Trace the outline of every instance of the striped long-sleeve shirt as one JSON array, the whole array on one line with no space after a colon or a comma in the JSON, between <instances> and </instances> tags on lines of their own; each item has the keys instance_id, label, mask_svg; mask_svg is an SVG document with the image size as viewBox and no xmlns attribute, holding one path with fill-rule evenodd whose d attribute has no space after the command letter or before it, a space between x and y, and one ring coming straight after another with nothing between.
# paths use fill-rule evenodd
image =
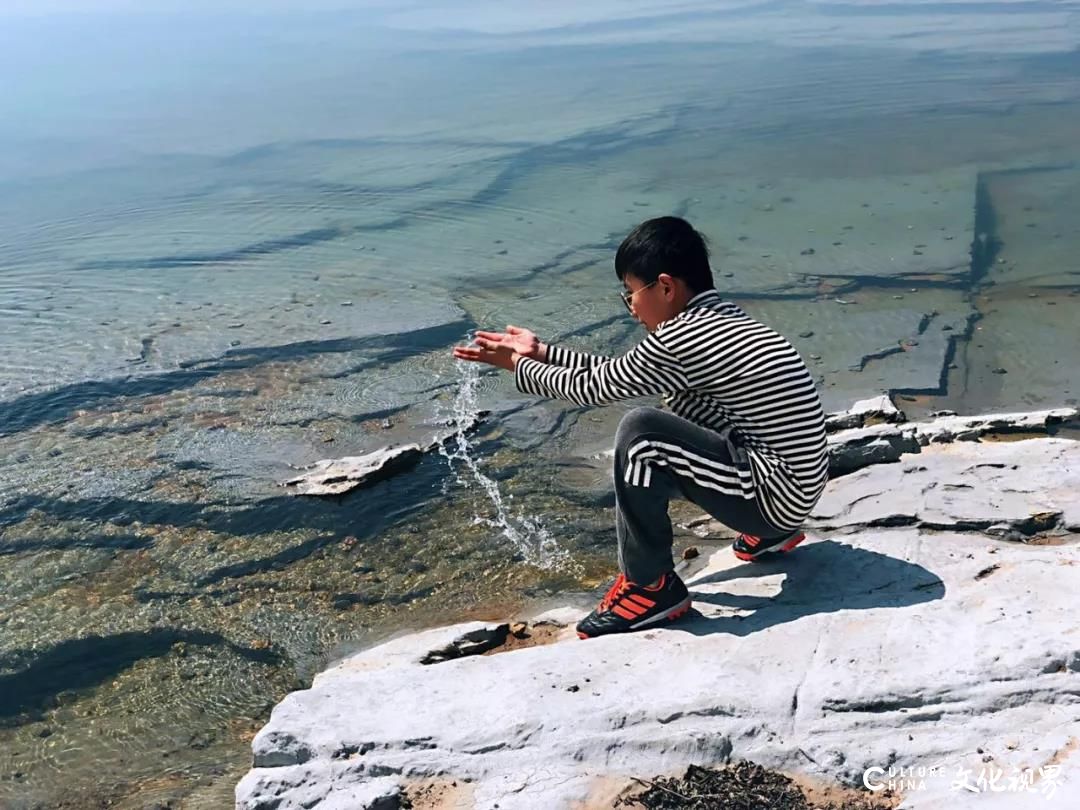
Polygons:
<instances>
[{"instance_id":1,"label":"striped long-sleeve shirt","mask_svg":"<svg viewBox=\"0 0 1080 810\"><path fill-rule=\"evenodd\" d=\"M753 319L735 304L723 301L716 290L697 294L680 314L662 324L626 354L614 359L549 345L547 364L524 357L517 362L515 373L518 389L529 394L565 399L585 406L659 394L673 413L715 431L731 425L746 450L751 475L733 476L729 486L737 487L746 498L756 497L766 518L781 530L796 529L813 508L826 484L828 463L823 409L812 378L798 352L784 337Z\"/></svg>"}]
</instances>

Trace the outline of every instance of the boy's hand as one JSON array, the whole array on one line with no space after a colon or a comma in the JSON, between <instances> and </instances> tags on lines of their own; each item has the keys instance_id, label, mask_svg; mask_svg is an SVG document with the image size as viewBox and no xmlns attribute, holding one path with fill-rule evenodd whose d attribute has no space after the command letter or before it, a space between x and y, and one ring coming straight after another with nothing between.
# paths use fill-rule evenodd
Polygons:
<instances>
[{"instance_id":1,"label":"boy's hand","mask_svg":"<svg viewBox=\"0 0 1080 810\"><path fill-rule=\"evenodd\" d=\"M477 362L483 362L510 371L514 371L517 360L522 356L507 345L503 345L497 342L483 341L485 345L481 345L482 339L478 337L474 342L476 346L454 347L452 351L453 355L456 359Z\"/></svg>"},{"instance_id":2,"label":"boy's hand","mask_svg":"<svg viewBox=\"0 0 1080 810\"><path fill-rule=\"evenodd\" d=\"M494 348L494 343L510 347L513 351L522 356L537 360L541 362L546 362L547 346L541 343L533 332L524 328L508 325L505 333L477 331L475 342L479 345Z\"/></svg>"},{"instance_id":3,"label":"boy's hand","mask_svg":"<svg viewBox=\"0 0 1080 810\"><path fill-rule=\"evenodd\" d=\"M513 371L519 357L528 357L546 363L547 348L530 330L509 325L505 333L477 331L473 347L455 347L452 354L458 359L487 363L508 370Z\"/></svg>"}]
</instances>

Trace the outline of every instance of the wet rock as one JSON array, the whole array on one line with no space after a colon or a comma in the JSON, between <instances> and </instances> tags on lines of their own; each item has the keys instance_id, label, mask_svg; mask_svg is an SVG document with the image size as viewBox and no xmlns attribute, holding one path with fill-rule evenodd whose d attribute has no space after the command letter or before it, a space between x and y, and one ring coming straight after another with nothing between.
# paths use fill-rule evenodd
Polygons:
<instances>
[{"instance_id":1,"label":"wet rock","mask_svg":"<svg viewBox=\"0 0 1080 810\"><path fill-rule=\"evenodd\" d=\"M335 594L331 599L331 606L337 610L346 610L357 604L368 606L374 605L383 601L381 597L358 592L356 593L343 593Z\"/></svg>"},{"instance_id":2,"label":"wet rock","mask_svg":"<svg viewBox=\"0 0 1080 810\"><path fill-rule=\"evenodd\" d=\"M290 488L295 495L339 495L360 487L377 483L415 465L424 454L419 444L408 444L403 446L385 448L364 455L325 460L314 463L308 472L284 482L282 486Z\"/></svg>"},{"instance_id":3,"label":"wet rock","mask_svg":"<svg viewBox=\"0 0 1080 810\"><path fill-rule=\"evenodd\" d=\"M357 488L377 483L414 466L424 454L436 449L442 442L460 433L466 433L474 429L489 412L481 410L461 425L450 424L451 430L441 432L431 441L423 445L413 443L397 446L389 446L364 455L320 460L311 465L300 475L282 482L281 486L289 488L292 494L322 496L343 494ZM381 423L384 429L392 427L392 423L387 419Z\"/></svg>"}]
</instances>

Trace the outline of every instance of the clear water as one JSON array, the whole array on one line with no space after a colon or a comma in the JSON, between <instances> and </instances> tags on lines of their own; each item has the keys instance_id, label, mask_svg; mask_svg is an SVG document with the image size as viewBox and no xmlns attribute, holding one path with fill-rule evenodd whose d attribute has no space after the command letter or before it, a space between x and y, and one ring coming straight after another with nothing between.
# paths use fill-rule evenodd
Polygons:
<instances>
[{"instance_id":1,"label":"clear water","mask_svg":"<svg viewBox=\"0 0 1080 810\"><path fill-rule=\"evenodd\" d=\"M684 214L710 237L718 288L794 340L814 369L829 408L887 389L909 410L1020 408L1076 403L1080 333L1075 327L1080 255L1080 2L1055 2L544 2L197 3L45 0L0 8L0 211L0 789L0 807L225 806L248 761L248 740L274 703L335 655L399 629L468 616L506 614L526 603L575 598L610 575L614 553L610 492L603 458L622 409L583 410L521 398L507 375L454 363L448 350L475 329L518 324L592 351L619 352L641 335L614 296L613 251L624 234L647 216ZM440 435L456 429L416 467L379 486L330 501L291 498L278 484L308 462Z\"/></svg>"}]
</instances>

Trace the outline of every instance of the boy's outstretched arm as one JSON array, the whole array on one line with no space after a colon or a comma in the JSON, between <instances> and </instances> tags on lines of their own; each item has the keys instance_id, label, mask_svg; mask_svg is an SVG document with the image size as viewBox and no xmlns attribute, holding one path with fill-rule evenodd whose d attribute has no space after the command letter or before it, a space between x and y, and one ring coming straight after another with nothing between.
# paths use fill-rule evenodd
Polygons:
<instances>
[{"instance_id":1,"label":"boy's outstretched arm","mask_svg":"<svg viewBox=\"0 0 1080 810\"><path fill-rule=\"evenodd\" d=\"M689 387L686 373L680 361L655 334L649 334L643 341L621 357L601 360L582 367L558 367L551 363L545 364L524 356L513 361L517 387L524 392L547 397L565 399L582 406L606 404L617 401L651 395L676 393Z\"/></svg>"},{"instance_id":2,"label":"boy's outstretched arm","mask_svg":"<svg viewBox=\"0 0 1080 810\"><path fill-rule=\"evenodd\" d=\"M559 367L551 362L552 347L545 347L530 331L512 327L513 332L501 333L477 331L473 346L454 347L453 356L458 359L485 363L514 372L518 390L541 396L564 399L583 406L603 404L650 395L676 393L689 388L687 374L677 356L654 334L650 334L639 344L621 357L610 359L593 356L588 365L577 367Z\"/></svg>"},{"instance_id":3,"label":"boy's outstretched arm","mask_svg":"<svg viewBox=\"0 0 1080 810\"><path fill-rule=\"evenodd\" d=\"M578 369L583 368L591 368L605 362L609 362L612 358L596 354L569 349L556 344L545 344L547 362L555 366Z\"/></svg>"},{"instance_id":4,"label":"boy's outstretched arm","mask_svg":"<svg viewBox=\"0 0 1080 810\"><path fill-rule=\"evenodd\" d=\"M588 368L610 360L610 357L569 349L562 346L542 343L531 330L509 324L504 333L484 331L476 331L476 344L484 348L493 349L498 344L512 348L519 355L557 366L572 368Z\"/></svg>"}]
</instances>

